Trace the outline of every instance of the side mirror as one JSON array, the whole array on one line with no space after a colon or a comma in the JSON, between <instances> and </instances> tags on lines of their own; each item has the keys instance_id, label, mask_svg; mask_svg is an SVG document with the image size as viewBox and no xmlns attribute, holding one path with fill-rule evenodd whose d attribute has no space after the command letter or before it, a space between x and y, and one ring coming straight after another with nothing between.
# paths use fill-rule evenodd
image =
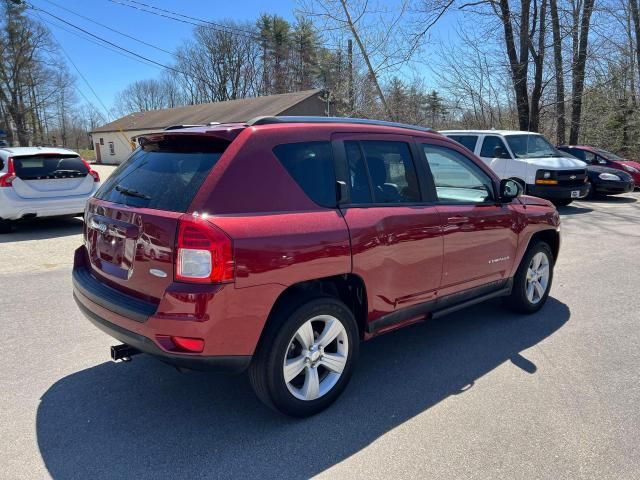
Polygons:
<instances>
[{"instance_id":1,"label":"side mirror","mask_svg":"<svg viewBox=\"0 0 640 480\"><path fill-rule=\"evenodd\" d=\"M510 179L504 179L500 181L500 190L499 194L501 202L507 203L511 202L515 198L521 196L523 192L522 186L517 181Z\"/></svg>"},{"instance_id":2,"label":"side mirror","mask_svg":"<svg viewBox=\"0 0 640 480\"><path fill-rule=\"evenodd\" d=\"M508 153L502 146L498 145L494 148L493 154L494 158L510 158L509 154Z\"/></svg>"}]
</instances>

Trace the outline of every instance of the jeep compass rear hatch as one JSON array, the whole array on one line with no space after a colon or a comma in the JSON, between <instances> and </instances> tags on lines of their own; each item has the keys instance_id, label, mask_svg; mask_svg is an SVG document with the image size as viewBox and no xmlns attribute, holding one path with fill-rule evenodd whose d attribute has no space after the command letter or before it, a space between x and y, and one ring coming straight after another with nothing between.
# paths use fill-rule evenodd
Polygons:
<instances>
[{"instance_id":1,"label":"jeep compass rear hatch","mask_svg":"<svg viewBox=\"0 0 640 480\"><path fill-rule=\"evenodd\" d=\"M106 180L93 199L89 201L86 214L85 243L94 275L112 287L148 301L157 302L174 278L176 236L180 217L184 215L202 184L232 140L228 138L217 138L211 135L172 134L149 136L143 145Z\"/></svg>"}]
</instances>

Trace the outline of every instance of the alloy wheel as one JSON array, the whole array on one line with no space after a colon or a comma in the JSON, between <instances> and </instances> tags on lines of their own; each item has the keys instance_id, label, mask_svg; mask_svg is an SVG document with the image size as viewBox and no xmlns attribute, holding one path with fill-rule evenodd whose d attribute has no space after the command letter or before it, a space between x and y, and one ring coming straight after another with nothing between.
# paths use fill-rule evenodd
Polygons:
<instances>
[{"instance_id":1,"label":"alloy wheel","mask_svg":"<svg viewBox=\"0 0 640 480\"><path fill-rule=\"evenodd\" d=\"M527 270L525 286L527 299L533 304L537 304L541 301L545 294L549 285L550 272L549 257L543 252L538 252L532 258Z\"/></svg>"},{"instance_id":2,"label":"alloy wheel","mask_svg":"<svg viewBox=\"0 0 640 480\"><path fill-rule=\"evenodd\" d=\"M336 317L329 315L318 315L305 322L296 332L289 343L283 364L284 379L290 393L299 400L310 401L317 399L328 393L336 384L339 380L347 363L349 348L349 344L347 332L344 326Z\"/></svg>"}]
</instances>

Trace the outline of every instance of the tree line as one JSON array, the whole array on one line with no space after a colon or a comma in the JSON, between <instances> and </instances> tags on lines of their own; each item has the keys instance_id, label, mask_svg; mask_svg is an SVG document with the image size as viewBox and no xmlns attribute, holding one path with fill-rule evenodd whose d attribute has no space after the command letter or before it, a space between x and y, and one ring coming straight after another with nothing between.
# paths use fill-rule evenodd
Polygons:
<instances>
[{"instance_id":1,"label":"tree line","mask_svg":"<svg viewBox=\"0 0 640 480\"><path fill-rule=\"evenodd\" d=\"M218 21L195 26L192 37L174 49L170 69L153 78L133 82L116 96L112 117L134 112L319 88L334 105L338 115L385 119L440 128L509 128L542 132L557 143L589 143L631 155L640 155L640 48L640 0L399 0L392 2L369 0L299 0L294 19L290 21L276 15L261 14L252 22ZM79 102L73 78L43 25L24 14L24 7L7 0L1 0L4 12L0 42L3 54L0 60L0 113L13 144L60 143L71 146L106 118L92 104ZM455 37L453 42L438 41L432 33L440 27Z\"/></svg>"}]
</instances>

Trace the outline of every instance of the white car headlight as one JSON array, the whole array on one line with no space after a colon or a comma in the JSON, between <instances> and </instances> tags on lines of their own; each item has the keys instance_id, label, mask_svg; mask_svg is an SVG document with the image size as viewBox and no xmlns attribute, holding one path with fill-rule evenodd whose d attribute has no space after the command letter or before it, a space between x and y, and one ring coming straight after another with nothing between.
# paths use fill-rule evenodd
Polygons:
<instances>
[{"instance_id":1,"label":"white car headlight","mask_svg":"<svg viewBox=\"0 0 640 480\"><path fill-rule=\"evenodd\" d=\"M626 165L622 165L624 169L628 172L635 173L640 173L640 170L639 170L636 168Z\"/></svg>"},{"instance_id":2,"label":"white car headlight","mask_svg":"<svg viewBox=\"0 0 640 480\"><path fill-rule=\"evenodd\" d=\"M598 175L601 180L616 181L621 181L621 179L619 176L609 173L602 173Z\"/></svg>"}]
</instances>

